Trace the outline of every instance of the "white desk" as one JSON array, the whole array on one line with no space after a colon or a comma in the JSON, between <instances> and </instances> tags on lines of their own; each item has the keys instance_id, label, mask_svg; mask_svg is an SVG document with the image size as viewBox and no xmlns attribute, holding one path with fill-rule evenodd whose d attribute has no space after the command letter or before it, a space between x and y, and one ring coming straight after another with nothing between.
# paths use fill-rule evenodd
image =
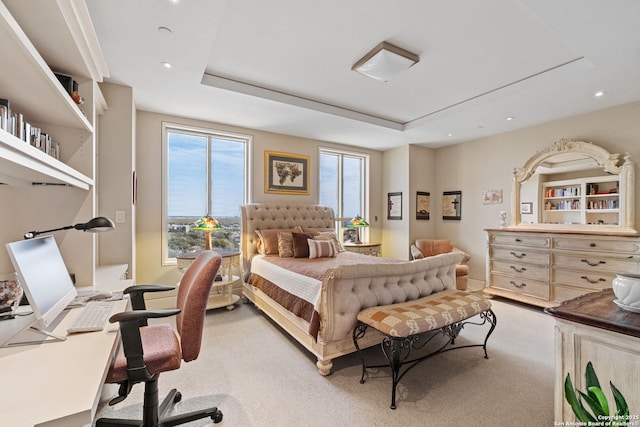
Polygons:
<instances>
[{"instance_id":1,"label":"white desk","mask_svg":"<svg viewBox=\"0 0 640 427\"><path fill-rule=\"evenodd\" d=\"M90 424L94 418L103 384L118 343L118 324L108 324L104 331L68 335L66 340L55 342L6 348L0 348L0 377L3 385L0 400L0 424L8 426L31 426L38 425L71 427ZM54 332L66 335L66 329L79 313L81 309L72 309L56 328ZM123 311L126 307L128 300L117 301L113 313ZM25 317L2 322L18 322L28 324L29 320Z\"/></svg>"}]
</instances>

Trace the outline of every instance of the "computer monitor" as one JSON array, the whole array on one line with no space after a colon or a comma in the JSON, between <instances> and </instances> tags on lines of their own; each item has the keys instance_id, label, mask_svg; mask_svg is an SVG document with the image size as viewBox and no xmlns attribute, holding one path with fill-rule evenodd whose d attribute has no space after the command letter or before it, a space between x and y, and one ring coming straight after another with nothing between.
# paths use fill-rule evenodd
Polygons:
<instances>
[{"instance_id":1,"label":"computer monitor","mask_svg":"<svg viewBox=\"0 0 640 427\"><path fill-rule=\"evenodd\" d=\"M53 235L31 239L8 243L6 245L12 263L16 271L19 281L25 292L35 316L35 320L31 327L46 335L60 339L64 338L52 334L45 329L54 322L72 300L76 297L77 293Z\"/></svg>"}]
</instances>

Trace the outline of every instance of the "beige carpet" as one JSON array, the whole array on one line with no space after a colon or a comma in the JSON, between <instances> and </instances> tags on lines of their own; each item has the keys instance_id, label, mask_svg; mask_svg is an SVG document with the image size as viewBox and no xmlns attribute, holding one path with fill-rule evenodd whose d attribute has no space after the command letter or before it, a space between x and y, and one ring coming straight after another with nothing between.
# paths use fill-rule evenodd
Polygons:
<instances>
[{"instance_id":1,"label":"beige carpet","mask_svg":"<svg viewBox=\"0 0 640 427\"><path fill-rule=\"evenodd\" d=\"M349 355L335 360L332 376L324 377L318 375L313 357L250 304L241 304L233 311L221 309L208 311L203 349L198 360L186 364L178 371L162 374L160 381L161 396L176 385L185 397L175 410L182 411L204 404L215 404L223 411L224 419L219 426L553 426L554 332L553 319L539 310L497 299L492 302L499 323L488 343L489 359L484 359L481 348L464 349L439 355L417 366L400 383L396 410L390 410L390 378L387 370L372 374L364 384L359 383L361 368L357 356ZM111 408L99 407L99 414L139 413L143 386L139 384L125 401ZM488 327L470 327L463 329L461 342L482 342ZM380 348L374 347L367 350L367 355L378 356ZM195 426L211 425L209 420L188 424ZM106 394L115 392L114 386L108 386Z\"/></svg>"}]
</instances>

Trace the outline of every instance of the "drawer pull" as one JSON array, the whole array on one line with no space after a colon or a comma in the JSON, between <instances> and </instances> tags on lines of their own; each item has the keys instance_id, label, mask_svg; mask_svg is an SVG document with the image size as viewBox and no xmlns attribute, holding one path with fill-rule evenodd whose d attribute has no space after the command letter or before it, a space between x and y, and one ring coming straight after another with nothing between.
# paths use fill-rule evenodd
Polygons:
<instances>
[{"instance_id":1,"label":"drawer pull","mask_svg":"<svg viewBox=\"0 0 640 427\"><path fill-rule=\"evenodd\" d=\"M515 242L519 242L518 243L523 241L519 238L517 238L516 237Z\"/></svg>"},{"instance_id":2,"label":"drawer pull","mask_svg":"<svg viewBox=\"0 0 640 427\"><path fill-rule=\"evenodd\" d=\"M526 256L526 253L523 253L519 254L519 255L514 252L510 252L510 254L519 259L520 259Z\"/></svg>"},{"instance_id":3,"label":"drawer pull","mask_svg":"<svg viewBox=\"0 0 640 427\"><path fill-rule=\"evenodd\" d=\"M519 273L523 272L527 270L525 267L519 268L518 268L514 266L510 266L510 268Z\"/></svg>"},{"instance_id":4,"label":"drawer pull","mask_svg":"<svg viewBox=\"0 0 640 427\"><path fill-rule=\"evenodd\" d=\"M607 281L603 278L595 279L591 279L586 276L581 276L581 279L583 279L589 282L590 283L594 284L599 282L603 282Z\"/></svg>"},{"instance_id":5,"label":"drawer pull","mask_svg":"<svg viewBox=\"0 0 640 427\"><path fill-rule=\"evenodd\" d=\"M517 288L522 288L528 286L524 283L522 283L518 285L516 282L512 281L510 281L510 285L511 284Z\"/></svg>"},{"instance_id":6,"label":"drawer pull","mask_svg":"<svg viewBox=\"0 0 640 427\"><path fill-rule=\"evenodd\" d=\"M602 264L606 264L606 262L601 260L597 262L590 262L589 260L583 259L580 261L587 264L590 266L594 267Z\"/></svg>"},{"instance_id":7,"label":"drawer pull","mask_svg":"<svg viewBox=\"0 0 640 427\"><path fill-rule=\"evenodd\" d=\"M597 246L596 243L590 243L589 246L593 248Z\"/></svg>"}]
</instances>

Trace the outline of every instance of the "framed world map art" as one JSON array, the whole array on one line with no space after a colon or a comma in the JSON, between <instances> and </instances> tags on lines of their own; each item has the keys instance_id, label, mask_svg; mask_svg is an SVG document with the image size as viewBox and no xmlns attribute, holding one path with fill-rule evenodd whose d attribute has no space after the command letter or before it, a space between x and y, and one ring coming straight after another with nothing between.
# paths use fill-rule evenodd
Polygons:
<instances>
[{"instance_id":1,"label":"framed world map art","mask_svg":"<svg viewBox=\"0 0 640 427\"><path fill-rule=\"evenodd\" d=\"M286 194L298 194L305 195L309 194L309 157L307 156L277 152L265 151L265 193Z\"/></svg>"}]
</instances>

